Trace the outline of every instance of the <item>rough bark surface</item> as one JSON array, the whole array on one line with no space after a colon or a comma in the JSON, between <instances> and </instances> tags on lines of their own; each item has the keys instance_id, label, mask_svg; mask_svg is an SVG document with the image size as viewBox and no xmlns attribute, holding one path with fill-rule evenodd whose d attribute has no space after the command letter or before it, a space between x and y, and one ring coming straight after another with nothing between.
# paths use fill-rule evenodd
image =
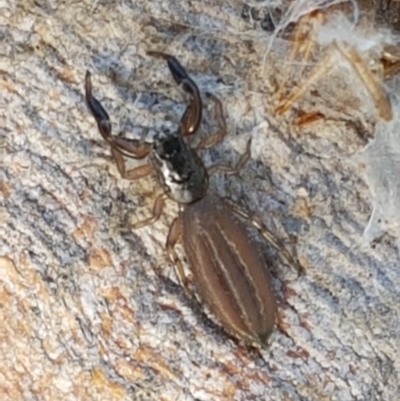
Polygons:
<instances>
[{"instance_id":1,"label":"rough bark surface","mask_svg":"<svg viewBox=\"0 0 400 401\"><path fill-rule=\"evenodd\" d=\"M270 33L252 27L241 17L242 1L6 1L0 2L1 40L1 180L2 200L0 236L1 323L0 399L4 400L283 400L396 401L400 393L400 256L395 236L385 235L374 247L361 241L371 213L371 195L364 177L364 168L354 156L367 143L360 130L360 121L373 127L373 107L348 91L351 86L337 73L330 76L331 85L318 85L318 93L309 93L300 102L304 110L317 110L325 117L304 126L296 126L292 110L281 117L275 113L274 96L288 46L282 41L280 51L271 51L262 65ZM232 165L243 151L250 135L253 139L251 160L236 178L219 175L211 180L210 191L229 197L257 215L290 247L295 247L307 273L298 279L294 271L280 262L275 251L265 244L265 253L273 262L274 287L279 301L279 329L275 329L270 347L259 353L245 349L209 320L197 304L187 299L164 255L165 236L178 208L170 201L160 221L136 231L129 230L129 222L149 216L158 188L153 180L128 181L121 179L84 101L83 84L86 68L92 72L94 92L110 113L115 134L121 130L134 137L140 135L142 127L151 127L152 131L177 128L185 104L183 96L175 86L164 62L145 56L149 48L174 53L186 67L203 92L211 91L223 101L230 134L223 143L203 155L207 166L219 161ZM215 129L211 103L205 98L205 118L199 137Z\"/></svg>"}]
</instances>

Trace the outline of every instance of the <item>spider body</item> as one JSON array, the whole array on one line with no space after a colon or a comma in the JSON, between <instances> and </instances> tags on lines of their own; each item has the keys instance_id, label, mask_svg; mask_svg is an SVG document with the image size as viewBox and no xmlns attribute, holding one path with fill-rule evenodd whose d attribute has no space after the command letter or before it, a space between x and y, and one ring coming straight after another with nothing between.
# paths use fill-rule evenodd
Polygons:
<instances>
[{"instance_id":1,"label":"spider body","mask_svg":"<svg viewBox=\"0 0 400 401\"><path fill-rule=\"evenodd\" d=\"M213 166L207 170L194 148L190 147L184 138L197 132L202 114L202 103L198 88L174 56L158 52L149 52L150 55L157 56L165 59L175 80L190 96L190 101L182 118L179 131L175 133L162 132L156 135L152 144L112 135L109 116L100 103L92 94L91 76L87 71L85 86L87 104L97 123L100 133L109 145L121 176L130 179L138 179L154 173L164 192L155 200L152 216L134 224L132 228L139 228L155 222L162 214L165 199L169 198L181 205L179 214L170 226L166 247L169 257L174 264L180 280L186 292L190 291L181 262L175 250L176 242L182 237L184 251L193 275L193 282L201 299L227 332L247 345L258 346L265 345L275 325L277 310L275 297L267 264L260 251L258 242L250 237L245 219L251 218L235 205L214 195L208 190L209 176L217 171L236 173L250 156L250 147L241 157L237 166L233 169L219 164ZM223 139L226 134L226 126L220 101L210 94L215 103L220 130L200 142L197 149L207 149ZM280 250L286 258L291 259L281 248L278 240L262 225L261 220L250 219L267 241ZM142 159L148 157L149 163L126 171L124 156Z\"/></svg>"}]
</instances>

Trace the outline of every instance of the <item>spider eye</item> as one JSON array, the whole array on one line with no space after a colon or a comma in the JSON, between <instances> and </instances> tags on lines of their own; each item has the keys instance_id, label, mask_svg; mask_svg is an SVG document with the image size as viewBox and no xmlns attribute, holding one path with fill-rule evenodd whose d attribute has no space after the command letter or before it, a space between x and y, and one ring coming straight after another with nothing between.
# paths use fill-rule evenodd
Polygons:
<instances>
[{"instance_id":1,"label":"spider eye","mask_svg":"<svg viewBox=\"0 0 400 401\"><path fill-rule=\"evenodd\" d=\"M168 140L163 143L163 151L165 158L169 159L173 157L181 152L181 144L178 138L169 138Z\"/></svg>"}]
</instances>

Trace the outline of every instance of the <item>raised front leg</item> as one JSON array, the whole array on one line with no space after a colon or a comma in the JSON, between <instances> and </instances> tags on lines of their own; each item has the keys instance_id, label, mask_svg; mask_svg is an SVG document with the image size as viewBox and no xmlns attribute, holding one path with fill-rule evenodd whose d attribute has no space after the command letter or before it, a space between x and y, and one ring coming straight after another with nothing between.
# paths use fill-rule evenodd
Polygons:
<instances>
[{"instance_id":1,"label":"raised front leg","mask_svg":"<svg viewBox=\"0 0 400 401\"><path fill-rule=\"evenodd\" d=\"M221 101L214 95L210 93L207 93L207 96L212 99L215 105L214 112L215 110L215 117L217 121L218 126L218 130L211 134L204 137L196 147L197 150L203 150L212 148L223 140L227 133L227 127L225 118L223 113L223 109Z\"/></svg>"},{"instance_id":2,"label":"raised front leg","mask_svg":"<svg viewBox=\"0 0 400 401\"><path fill-rule=\"evenodd\" d=\"M182 87L184 91L190 95L190 101L181 119L181 133L184 137L195 133L199 127L202 116L202 102L199 90L196 84L189 76L184 68L174 56L162 52L154 51L147 51L148 55L162 58L166 60L170 71L176 83Z\"/></svg>"},{"instance_id":3,"label":"raised front leg","mask_svg":"<svg viewBox=\"0 0 400 401\"><path fill-rule=\"evenodd\" d=\"M89 108L97 123L99 131L106 142L110 145L112 154L115 160L120 175L124 178L133 180L147 176L152 172L152 167L147 164L128 170L126 170L125 163L123 156L125 156L137 159L144 159L150 152L150 144L141 141L119 137L112 135L112 129L110 119L108 114L97 99L92 94L91 74L87 70L85 80L85 91L86 101Z\"/></svg>"}]
</instances>

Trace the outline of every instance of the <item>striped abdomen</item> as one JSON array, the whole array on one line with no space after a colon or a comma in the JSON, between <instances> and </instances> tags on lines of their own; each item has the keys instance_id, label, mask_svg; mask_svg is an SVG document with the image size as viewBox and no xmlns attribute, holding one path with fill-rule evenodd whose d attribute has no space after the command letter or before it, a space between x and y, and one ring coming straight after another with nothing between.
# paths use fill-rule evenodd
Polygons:
<instances>
[{"instance_id":1,"label":"striped abdomen","mask_svg":"<svg viewBox=\"0 0 400 401\"><path fill-rule=\"evenodd\" d=\"M189 265L194 277L194 282L203 301L217 318L228 332L249 344L260 343L265 344L274 327L276 316L276 303L271 284L271 279L265 261L259 251L258 245L249 235L245 224L240 220L236 216L221 199L208 195L195 203L185 206L181 214L182 222L182 241Z\"/></svg>"}]
</instances>

